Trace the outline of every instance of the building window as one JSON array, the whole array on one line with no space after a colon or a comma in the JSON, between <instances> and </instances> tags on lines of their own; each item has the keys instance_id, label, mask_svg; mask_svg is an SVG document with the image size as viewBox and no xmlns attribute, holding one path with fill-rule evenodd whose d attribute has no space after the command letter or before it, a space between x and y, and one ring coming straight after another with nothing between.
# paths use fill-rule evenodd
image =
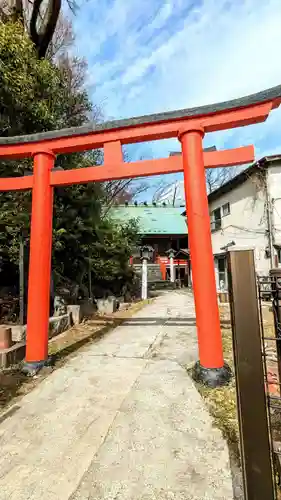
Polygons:
<instances>
[{"instance_id":1,"label":"building window","mask_svg":"<svg viewBox=\"0 0 281 500\"><path fill-rule=\"evenodd\" d=\"M231 204L227 203L223 205L222 208L222 215L225 216L229 215L230 213L230 205Z\"/></svg>"},{"instance_id":2,"label":"building window","mask_svg":"<svg viewBox=\"0 0 281 500\"><path fill-rule=\"evenodd\" d=\"M219 230L221 227L221 207L219 207L211 213L211 229L212 231Z\"/></svg>"},{"instance_id":3,"label":"building window","mask_svg":"<svg viewBox=\"0 0 281 500\"><path fill-rule=\"evenodd\" d=\"M226 259L224 256L218 258L218 270L219 290L222 291L226 291L227 287L227 272L226 263Z\"/></svg>"}]
</instances>

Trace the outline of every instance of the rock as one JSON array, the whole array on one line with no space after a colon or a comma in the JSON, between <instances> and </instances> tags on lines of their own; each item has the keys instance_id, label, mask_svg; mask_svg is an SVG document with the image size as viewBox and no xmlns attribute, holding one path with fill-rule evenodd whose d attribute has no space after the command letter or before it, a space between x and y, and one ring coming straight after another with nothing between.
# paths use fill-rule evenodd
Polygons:
<instances>
[{"instance_id":1,"label":"rock","mask_svg":"<svg viewBox=\"0 0 281 500\"><path fill-rule=\"evenodd\" d=\"M72 320L71 315L72 314L68 313L60 316L55 316L49 319L49 338L51 338L65 331L72 326Z\"/></svg>"},{"instance_id":2,"label":"rock","mask_svg":"<svg viewBox=\"0 0 281 500\"><path fill-rule=\"evenodd\" d=\"M97 299L97 304L98 312L103 315L111 314L117 311L117 301L115 297L113 296L109 296L108 298L102 299Z\"/></svg>"},{"instance_id":3,"label":"rock","mask_svg":"<svg viewBox=\"0 0 281 500\"><path fill-rule=\"evenodd\" d=\"M96 311L97 309L96 305L93 301L92 299L85 299L87 300L83 300L79 303L81 310L81 319L85 317L89 317L93 315Z\"/></svg>"},{"instance_id":4,"label":"rock","mask_svg":"<svg viewBox=\"0 0 281 500\"><path fill-rule=\"evenodd\" d=\"M7 368L12 365L14 365L23 360L25 356L25 342L19 342L6 349L0 350L0 368L2 369Z\"/></svg>"},{"instance_id":5,"label":"rock","mask_svg":"<svg viewBox=\"0 0 281 500\"><path fill-rule=\"evenodd\" d=\"M62 296L58 296L58 295L54 297L54 316L59 316L63 315L67 313L67 306L65 300Z\"/></svg>"},{"instance_id":6,"label":"rock","mask_svg":"<svg viewBox=\"0 0 281 500\"><path fill-rule=\"evenodd\" d=\"M11 327L12 333L12 341L15 342L20 342L25 341L26 337L26 325L14 325Z\"/></svg>"},{"instance_id":7,"label":"rock","mask_svg":"<svg viewBox=\"0 0 281 500\"><path fill-rule=\"evenodd\" d=\"M80 324L82 320L82 313L81 306L79 305L68 305L67 308L67 312L71 315L72 319L74 325Z\"/></svg>"}]
</instances>

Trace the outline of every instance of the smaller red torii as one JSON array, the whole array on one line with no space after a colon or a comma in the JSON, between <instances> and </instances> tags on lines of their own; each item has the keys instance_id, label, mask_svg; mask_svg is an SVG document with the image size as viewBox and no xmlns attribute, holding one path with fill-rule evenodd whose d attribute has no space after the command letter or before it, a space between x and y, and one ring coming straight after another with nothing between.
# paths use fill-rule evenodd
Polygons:
<instances>
[{"instance_id":1,"label":"smaller red torii","mask_svg":"<svg viewBox=\"0 0 281 500\"><path fill-rule=\"evenodd\" d=\"M48 336L53 204L53 187L59 186L170 173L183 171L188 222L189 244L191 258L198 338L199 360L194 369L194 377L211 386L222 384L229 380L231 370L224 364L211 239L209 212L204 169L251 163L254 159L254 147L250 146L229 150L203 152L202 140L205 133L262 122L266 119L271 110L279 106L281 99L281 85L257 94L228 102L195 108L104 123L97 126L92 124L76 128L18 137L0 138L0 158L34 158L34 170L32 176L0 179L0 191L32 189L32 206L28 295L26 362L25 371L32 373L44 365L48 357ZM164 139L178 137L182 147L182 155L158 160L149 160L127 163L123 161L122 144ZM97 148L104 148L104 165L64 171L53 171L56 155Z\"/></svg>"}]
</instances>

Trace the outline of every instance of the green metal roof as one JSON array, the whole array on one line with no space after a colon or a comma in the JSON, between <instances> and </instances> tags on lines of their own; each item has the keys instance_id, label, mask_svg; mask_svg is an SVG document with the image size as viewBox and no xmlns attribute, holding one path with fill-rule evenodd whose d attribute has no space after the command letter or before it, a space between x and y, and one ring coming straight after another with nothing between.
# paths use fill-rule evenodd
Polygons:
<instances>
[{"instance_id":1,"label":"green metal roof","mask_svg":"<svg viewBox=\"0 0 281 500\"><path fill-rule=\"evenodd\" d=\"M140 230L140 234L145 235L153 234L154 235L187 235L187 229L186 218L181 215L182 209L170 206L147 206L141 205L125 206L115 206L110 209L110 215L113 219L123 221L134 219L138 220Z\"/></svg>"}]
</instances>

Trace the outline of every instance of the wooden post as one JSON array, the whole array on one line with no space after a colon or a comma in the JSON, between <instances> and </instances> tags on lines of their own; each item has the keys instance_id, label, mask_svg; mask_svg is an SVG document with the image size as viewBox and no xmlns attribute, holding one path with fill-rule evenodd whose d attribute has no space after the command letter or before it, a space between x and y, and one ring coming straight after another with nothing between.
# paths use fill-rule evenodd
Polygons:
<instances>
[{"instance_id":1,"label":"wooden post","mask_svg":"<svg viewBox=\"0 0 281 500\"><path fill-rule=\"evenodd\" d=\"M166 265L164 261L163 263L160 259L160 268L162 280L165 281L166 279Z\"/></svg>"},{"instance_id":2,"label":"wooden post","mask_svg":"<svg viewBox=\"0 0 281 500\"><path fill-rule=\"evenodd\" d=\"M270 448L266 398L265 394L263 365L261 347L260 323L257 292L257 287L254 260L254 254L252 250L243 250L239 251L229 251L228 256L228 277L233 339L233 348L235 368L238 414L240 433L240 444L245 500L275 500Z\"/></svg>"}]
</instances>

